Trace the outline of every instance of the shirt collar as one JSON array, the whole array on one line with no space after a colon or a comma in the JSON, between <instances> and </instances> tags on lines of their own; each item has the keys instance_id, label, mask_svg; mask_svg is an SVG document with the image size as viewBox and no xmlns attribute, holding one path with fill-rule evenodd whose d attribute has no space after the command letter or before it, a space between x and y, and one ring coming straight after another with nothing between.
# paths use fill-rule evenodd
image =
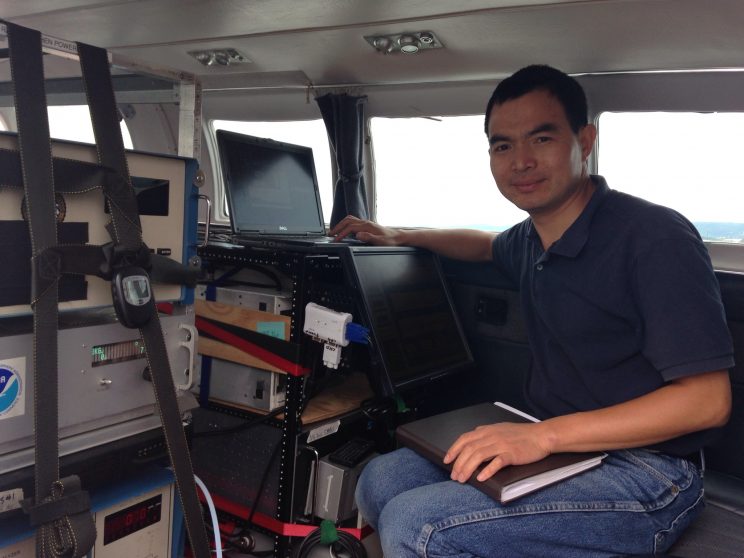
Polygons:
<instances>
[{"instance_id":1,"label":"shirt collar","mask_svg":"<svg viewBox=\"0 0 744 558\"><path fill-rule=\"evenodd\" d=\"M566 257L576 257L585 245L589 235L589 229L594 215L604 199L609 192L609 188L604 178L598 175L589 175L595 187L595 191L587 204L579 216L556 242L548 248L549 253ZM540 242L539 236L530 218L529 220L528 235L530 239Z\"/></svg>"}]
</instances>

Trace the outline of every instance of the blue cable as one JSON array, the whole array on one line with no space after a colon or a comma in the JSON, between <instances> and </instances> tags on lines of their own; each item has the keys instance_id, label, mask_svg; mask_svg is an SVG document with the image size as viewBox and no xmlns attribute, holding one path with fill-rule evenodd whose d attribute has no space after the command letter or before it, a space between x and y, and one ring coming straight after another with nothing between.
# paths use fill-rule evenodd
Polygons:
<instances>
[{"instance_id":1,"label":"blue cable","mask_svg":"<svg viewBox=\"0 0 744 558\"><path fill-rule=\"evenodd\" d=\"M370 340L369 329L361 325L356 323L351 322L347 324L346 329L345 335L347 339L351 342L363 344L369 344Z\"/></svg>"}]
</instances>

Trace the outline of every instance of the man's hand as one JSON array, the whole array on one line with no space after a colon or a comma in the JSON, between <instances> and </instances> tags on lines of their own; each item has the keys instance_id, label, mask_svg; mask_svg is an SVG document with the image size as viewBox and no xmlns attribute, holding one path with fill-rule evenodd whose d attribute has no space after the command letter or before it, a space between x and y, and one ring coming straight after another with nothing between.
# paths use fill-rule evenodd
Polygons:
<instances>
[{"instance_id":1,"label":"man's hand","mask_svg":"<svg viewBox=\"0 0 744 558\"><path fill-rule=\"evenodd\" d=\"M403 228L399 229L382 226L374 222L357 218L353 216L347 216L330 230L329 234L339 240L353 234L360 241L375 245L386 246L409 246L427 249L443 256L454 259L468 261L492 261L492 243L496 233L475 230L461 229L417 229Z\"/></svg>"},{"instance_id":2,"label":"man's hand","mask_svg":"<svg viewBox=\"0 0 744 558\"><path fill-rule=\"evenodd\" d=\"M573 413L552 418L536 423L502 423L479 427L460 436L450 448L444 459L445 464L453 464L451 479L465 483L481 463L491 460L476 479L485 480L507 465L527 464L537 461L552 453L564 452L607 451L624 448L645 447L689 433L726 424L731 411L731 390L728 370L719 370L676 379L649 393L619 404L591 411Z\"/></svg>"},{"instance_id":3,"label":"man's hand","mask_svg":"<svg viewBox=\"0 0 744 558\"><path fill-rule=\"evenodd\" d=\"M335 237L339 241L352 234L360 241L375 245L394 246L400 244L397 239L398 231L394 229L382 226L369 220L363 220L354 216L348 215L329 231L330 235Z\"/></svg>"},{"instance_id":4,"label":"man's hand","mask_svg":"<svg viewBox=\"0 0 744 558\"><path fill-rule=\"evenodd\" d=\"M444 459L445 464L453 463L451 478L462 483L466 482L482 462L491 460L477 476L477 480L484 481L501 469L508 465L526 464L538 461L549 455L548 445L542 434L541 424L500 423L496 424L481 426L460 436L449 449Z\"/></svg>"}]
</instances>

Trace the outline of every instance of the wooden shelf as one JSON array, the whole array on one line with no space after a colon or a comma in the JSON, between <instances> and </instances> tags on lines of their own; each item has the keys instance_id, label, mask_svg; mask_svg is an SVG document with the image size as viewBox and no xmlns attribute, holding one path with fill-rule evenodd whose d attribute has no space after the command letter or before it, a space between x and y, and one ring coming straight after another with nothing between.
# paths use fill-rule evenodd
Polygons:
<instances>
[{"instance_id":1,"label":"wooden shelf","mask_svg":"<svg viewBox=\"0 0 744 558\"><path fill-rule=\"evenodd\" d=\"M362 373L353 373L342 383L336 386L332 386L309 401L302 415L302 421L304 425L308 425L330 419L357 410L363 401L372 397L373 393L369 385L366 375Z\"/></svg>"}]
</instances>

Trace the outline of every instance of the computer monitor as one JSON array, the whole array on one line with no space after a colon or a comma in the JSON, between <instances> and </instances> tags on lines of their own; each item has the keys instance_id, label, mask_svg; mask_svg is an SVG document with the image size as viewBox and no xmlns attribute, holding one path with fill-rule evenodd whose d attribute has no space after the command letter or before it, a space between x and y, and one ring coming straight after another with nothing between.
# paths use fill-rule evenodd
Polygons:
<instances>
[{"instance_id":1,"label":"computer monitor","mask_svg":"<svg viewBox=\"0 0 744 558\"><path fill-rule=\"evenodd\" d=\"M325 235L325 229L312 148L218 129L216 134L223 178L233 232L239 234L250 233L280 235Z\"/></svg>"},{"instance_id":2,"label":"computer monitor","mask_svg":"<svg viewBox=\"0 0 744 558\"><path fill-rule=\"evenodd\" d=\"M473 358L457 316L437 257L429 251L396 247L354 247L349 250L356 287L361 300L362 322L370 328L372 347L372 362L370 370L370 383L379 396L388 396L416 389L433 380L462 371L472 366Z\"/></svg>"}]
</instances>

